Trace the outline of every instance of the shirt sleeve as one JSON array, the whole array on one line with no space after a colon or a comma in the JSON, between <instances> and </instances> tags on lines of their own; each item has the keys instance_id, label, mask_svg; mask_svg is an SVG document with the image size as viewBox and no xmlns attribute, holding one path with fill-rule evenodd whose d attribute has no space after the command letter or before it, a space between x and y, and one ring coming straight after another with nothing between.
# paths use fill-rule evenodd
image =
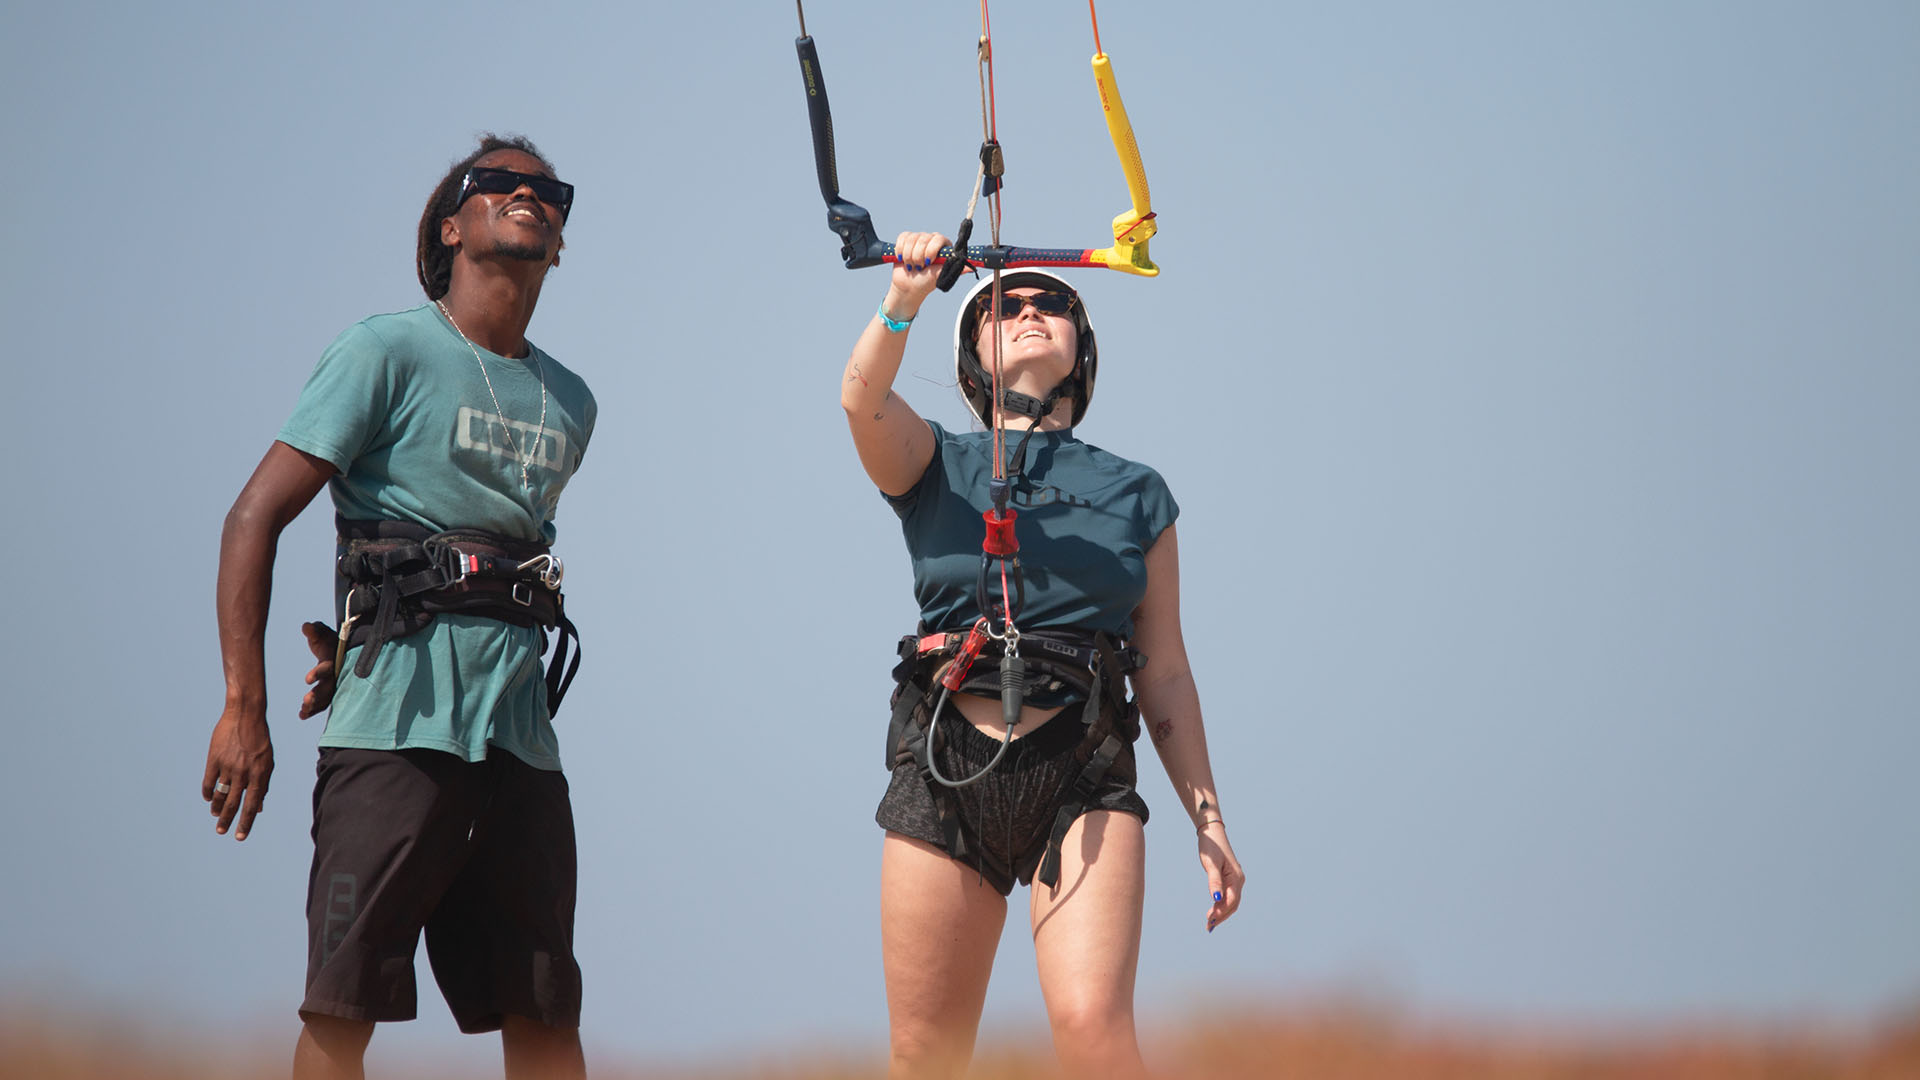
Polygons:
<instances>
[{"instance_id":1,"label":"shirt sleeve","mask_svg":"<svg viewBox=\"0 0 1920 1080\"><path fill-rule=\"evenodd\" d=\"M1149 550L1157 540L1175 521L1179 514L1179 507L1168 486L1156 470L1148 468L1141 495L1141 506L1143 518L1143 536L1140 546L1142 550Z\"/></svg>"},{"instance_id":2,"label":"shirt sleeve","mask_svg":"<svg viewBox=\"0 0 1920 1080\"><path fill-rule=\"evenodd\" d=\"M586 391L582 432L580 440L580 453L583 458L587 445L590 440L597 424L597 400L590 391Z\"/></svg>"},{"instance_id":3,"label":"shirt sleeve","mask_svg":"<svg viewBox=\"0 0 1920 1080\"><path fill-rule=\"evenodd\" d=\"M324 459L343 474L382 437L393 396L392 362L385 341L361 323L347 329L326 349L304 387L293 412L277 439L296 449Z\"/></svg>"},{"instance_id":4,"label":"shirt sleeve","mask_svg":"<svg viewBox=\"0 0 1920 1080\"><path fill-rule=\"evenodd\" d=\"M922 493L936 487L944 478L944 445L949 435L936 423L928 419L926 422L934 437L934 448L928 466L914 486L904 493L897 495L891 495L881 491L882 496L903 521L910 516L919 503Z\"/></svg>"}]
</instances>

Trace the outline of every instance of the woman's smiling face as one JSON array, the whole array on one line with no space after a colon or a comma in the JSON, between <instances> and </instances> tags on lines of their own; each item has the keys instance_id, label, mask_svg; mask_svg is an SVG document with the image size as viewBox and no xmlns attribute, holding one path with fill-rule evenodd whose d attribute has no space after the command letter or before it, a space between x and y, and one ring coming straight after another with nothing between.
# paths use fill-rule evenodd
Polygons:
<instances>
[{"instance_id":1,"label":"woman's smiling face","mask_svg":"<svg viewBox=\"0 0 1920 1080\"><path fill-rule=\"evenodd\" d=\"M991 374L994 362L992 331L997 325L1000 332L1001 363L1009 386L1028 381L1024 376L1033 375L1042 393L1073 373L1078 351L1078 331L1070 309L1055 315L1043 314L1033 302L1021 302L1017 314L994 320L982 313L976 325L975 345L981 366ZM1035 287L1014 287L1003 293L1009 310L1014 302L1047 293L1057 296L1071 294ZM983 307L991 304L990 294L984 292L979 299Z\"/></svg>"}]
</instances>

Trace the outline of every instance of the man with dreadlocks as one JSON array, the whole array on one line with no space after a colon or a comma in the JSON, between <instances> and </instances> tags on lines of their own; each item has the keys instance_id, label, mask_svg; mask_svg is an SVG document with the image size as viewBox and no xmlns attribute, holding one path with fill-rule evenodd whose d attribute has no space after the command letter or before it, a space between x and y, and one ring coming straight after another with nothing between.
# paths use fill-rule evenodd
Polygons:
<instances>
[{"instance_id":1,"label":"man with dreadlocks","mask_svg":"<svg viewBox=\"0 0 1920 1080\"><path fill-rule=\"evenodd\" d=\"M227 697L211 738L202 789L220 832L244 841L263 805L274 763L266 718L263 644L277 536L328 485L341 532L336 589L342 633L313 622L303 627L317 658L302 718L332 705L319 745L308 902L309 962L294 1078L358 1077L375 1022L413 1019L417 1010L413 955L423 929L435 977L463 1032L501 1031L509 1078L584 1076L579 1036L580 974L572 949L576 873L574 824L551 718L567 683L558 661L572 632L559 603L560 563L550 555L556 506L592 435L597 405L583 381L524 337L548 271L558 264L573 190L526 139L487 136L436 185L419 223L417 269L428 303L354 324L324 352L290 417L225 518L216 599ZM544 679L541 661L549 628L562 631Z\"/></svg>"}]
</instances>

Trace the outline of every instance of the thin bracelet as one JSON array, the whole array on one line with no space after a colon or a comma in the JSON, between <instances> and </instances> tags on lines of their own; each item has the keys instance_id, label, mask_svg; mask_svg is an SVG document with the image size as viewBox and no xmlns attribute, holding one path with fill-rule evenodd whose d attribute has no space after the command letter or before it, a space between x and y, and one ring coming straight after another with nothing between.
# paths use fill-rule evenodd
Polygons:
<instances>
[{"instance_id":1,"label":"thin bracelet","mask_svg":"<svg viewBox=\"0 0 1920 1080\"><path fill-rule=\"evenodd\" d=\"M907 330L913 321L912 315L903 320L896 320L889 316L884 307L884 300L876 307L876 313L889 333L901 333Z\"/></svg>"},{"instance_id":2,"label":"thin bracelet","mask_svg":"<svg viewBox=\"0 0 1920 1080\"><path fill-rule=\"evenodd\" d=\"M1212 824L1218 823L1224 825L1224 818L1215 817L1203 821L1196 826L1196 833L1204 832L1205 828Z\"/></svg>"}]
</instances>

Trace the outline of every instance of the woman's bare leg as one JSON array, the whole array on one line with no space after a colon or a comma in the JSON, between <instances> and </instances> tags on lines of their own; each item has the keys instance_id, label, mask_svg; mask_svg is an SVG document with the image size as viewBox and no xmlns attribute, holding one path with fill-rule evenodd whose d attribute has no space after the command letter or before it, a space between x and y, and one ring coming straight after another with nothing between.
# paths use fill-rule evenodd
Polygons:
<instances>
[{"instance_id":1,"label":"woman's bare leg","mask_svg":"<svg viewBox=\"0 0 1920 1080\"><path fill-rule=\"evenodd\" d=\"M1061 874L1057 891L1035 882L1032 891L1031 909L1037 965L1057 1055L1068 1076L1122 1080L1147 1077L1139 1052L1133 1014L1133 998L1139 950L1144 892L1144 832L1140 819L1124 812L1097 811L1081 816L1070 829L1062 848Z\"/></svg>"},{"instance_id":2,"label":"woman's bare leg","mask_svg":"<svg viewBox=\"0 0 1920 1080\"><path fill-rule=\"evenodd\" d=\"M890 1024L890 1080L944 1080L961 1075L971 1057L996 948L1005 920L1006 900L974 870L954 860L935 846L888 831L883 845L881 915L882 946Z\"/></svg>"}]
</instances>

